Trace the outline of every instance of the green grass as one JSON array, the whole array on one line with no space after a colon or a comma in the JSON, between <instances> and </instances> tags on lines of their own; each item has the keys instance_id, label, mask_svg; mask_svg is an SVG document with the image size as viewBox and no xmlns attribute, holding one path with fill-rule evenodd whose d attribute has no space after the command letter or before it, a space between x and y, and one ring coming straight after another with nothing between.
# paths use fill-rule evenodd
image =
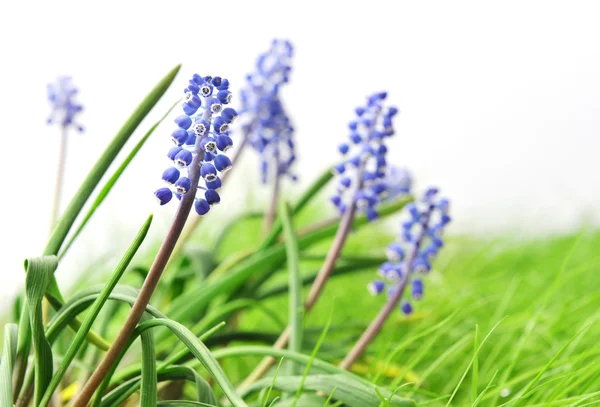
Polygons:
<instances>
[{"instance_id":1,"label":"green grass","mask_svg":"<svg viewBox=\"0 0 600 407\"><path fill-rule=\"evenodd\" d=\"M400 393L405 396L409 394L421 405L535 406L600 405L600 366L596 361L599 355L600 319L600 232L588 233L574 236L523 241L504 239L485 241L466 238L451 239L427 280L425 298L417 305L414 317L406 318L399 313L388 322L379 338L369 349L361 371L373 382L386 385L392 390L402 386ZM304 352L309 353L329 316L333 315L331 332L317 356L336 363L382 305L384 298L369 296L364 289L376 270L337 277L331 281L317 307L305 317L306 327ZM390 238L369 228L351 238L344 253L378 255L372 247L383 246ZM257 310L242 314L240 329L276 333L276 325ZM282 295L265 301L263 305L285 317L287 312L287 298ZM234 362L226 370L231 374L234 369L242 378L258 360L250 358ZM304 261L301 268L304 273L315 269L319 263ZM476 357L474 343L477 330L479 350ZM368 238L370 251L365 253L363 242ZM323 253L323 246L312 254Z\"/></svg>"}]
</instances>

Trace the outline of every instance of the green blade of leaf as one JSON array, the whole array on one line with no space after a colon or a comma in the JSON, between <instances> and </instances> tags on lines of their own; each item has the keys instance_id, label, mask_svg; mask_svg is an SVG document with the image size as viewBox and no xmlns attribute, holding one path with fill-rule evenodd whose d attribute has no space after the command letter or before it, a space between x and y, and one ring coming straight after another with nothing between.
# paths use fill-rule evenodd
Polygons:
<instances>
[{"instance_id":1,"label":"green blade of leaf","mask_svg":"<svg viewBox=\"0 0 600 407\"><path fill-rule=\"evenodd\" d=\"M383 388L365 384L346 375L324 375L320 374L306 377L294 376L278 377L274 382L274 388L286 392L294 392L302 384L305 390L325 393L330 394L335 388L335 398L350 407L379 406L380 402L379 394L389 399L388 402L391 407L403 407L416 406L416 403L412 400L393 395L387 390ZM269 383L272 379L264 379L251 386L248 391L257 392Z\"/></svg>"},{"instance_id":2,"label":"green blade of leaf","mask_svg":"<svg viewBox=\"0 0 600 407\"><path fill-rule=\"evenodd\" d=\"M54 272L58 265L56 256L44 256L44 257L28 259L25 263L25 267L27 271L26 282L26 294L29 305L29 313L33 344L34 356L34 366L35 374L34 395L35 405L39 405L42 396L51 381L53 369L53 359L51 347L46 337L42 317L42 301Z\"/></svg>"},{"instance_id":3,"label":"green blade of leaf","mask_svg":"<svg viewBox=\"0 0 600 407\"><path fill-rule=\"evenodd\" d=\"M46 405L50 402L52 395L58 386L68 368L84 343L86 337L98 315L127 268L146 236L152 222L152 215L150 215L142 226L137 235L110 277L108 281L99 294L92 305L75 337L65 355L57 371L45 392L44 396L42 400L42 405Z\"/></svg>"},{"instance_id":4,"label":"green blade of leaf","mask_svg":"<svg viewBox=\"0 0 600 407\"><path fill-rule=\"evenodd\" d=\"M140 407L155 407L158 400L158 390L156 358L155 350L154 333L151 329L141 333L142 355L141 380L140 391ZM150 318L145 315L141 319L142 323Z\"/></svg>"},{"instance_id":5,"label":"green blade of leaf","mask_svg":"<svg viewBox=\"0 0 600 407\"><path fill-rule=\"evenodd\" d=\"M18 341L16 359L14 369L14 394L15 398L19 395L24 381L27 368L27 363L31 347L31 327L29 321L29 309L26 296L23 301L21 313L19 319L18 330L19 328L18 337Z\"/></svg>"},{"instance_id":6,"label":"green blade of leaf","mask_svg":"<svg viewBox=\"0 0 600 407\"><path fill-rule=\"evenodd\" d=\"M83 219L73 234L60 253L59 258L60 259L64 256L74 242L85 227L97 209L103 202L110 192L122 174L155 130L165 119L170 113L179 103L177 100L166 112L146 133L138 142L123 161L103 187L94 201Z\"/></svg>"},{"instance_id":7,"label":"green blade of leaf","mask_svg":"<svg viewBox=\"0 0 600 407\"><path fill-rule=\"evenodd\" d=\"M303 302L301 290L302 286L300 283L299 254L298 244L292 221L292 210L288 203L283 202L280 206L279 211L279 215L282 219L283 228L285 237L285 242L289 275L289 324L291 328L288 350L301 353L302 347L303 325ZM292 362L290 369L291 375L296 375L301 373L302 367Z\"/></svg>"},{"instance_id":8,"label":"green blade of leaf","mask_svg":"<svg viewBox=\"0 0 600 407\"><path fill-rule=\"evenodd\" d=\"M18 342L18 328L16 324L6 324L4 327L4 341L2 355L0 362L0 406L13 406L13 393L12 389L13 381L12 377L14 364L16 357Z\"/></svg>"},{"instance_id":9,"label":"green blade of leaf","mask_svg":"<svg viewBox=\"0 0 600 407\"><path fill-rule=\"evenodd\" d=\"M332 168L328 168L303 194L294 206L293 210L294 214L300 212L322 188L324 188L333 177L334 173ZM264 250L275 244L276 241L283 228L282 220L279 215L275 220L268 234L260 245L259 250L260 251Z\"/></svg>"},{"instance_id":10,"label":"green blade of leaf","mask_svg":"<svg viewBox=\"0 0 600 407\"><path fill-rule=\"evenodd\" d=\"M218 363L211 353L201 341L190 331L184 326L170 319L153 319L140 324L136 329L137 335L147 329L158 326L163 326L169 328L190 350L193 355L200 361L207 371L211 374L226 396L235 407L247 407L247 405L236 393L234 387L226 376Z\"/></svg>"}]
</instances>

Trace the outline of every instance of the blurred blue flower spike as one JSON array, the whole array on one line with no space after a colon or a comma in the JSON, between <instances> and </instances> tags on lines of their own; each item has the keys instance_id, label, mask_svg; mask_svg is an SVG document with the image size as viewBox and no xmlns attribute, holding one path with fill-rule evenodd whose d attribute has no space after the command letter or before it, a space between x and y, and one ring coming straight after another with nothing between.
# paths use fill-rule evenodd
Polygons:
<instances>
[{"instance_id":1,"label":"blurred blue flower spike","mask_svg":"<svg viewBox=\"0 0 600 407\"><path fill-rule=\"evenodd\" d=\"M79 90L73 85L71 76L59 76L55 82L47 85L47 96L51 106L51 113L47 120L47 124L57 124L65 129L73 127L80 132L84 132L84 128L79 124L75 122L75 117L83 110L83 106L75 101Z\"/></svg>"},{"instance_id":2,"label":"blurred blue flower spike","mask_svg":"<svg viewBox=\"0 0 600 407\"><path fill-rule=\"evenodd\" d=\"M394 135L393 118L398 112L397 108L383 106L387 97L387 92L378 92L367 98L367 105L355 108L356 118L349 123L349 141L338 145L338 149L345 159L335 166L334 170L338 176L337 187L337 193L331 197L331 201L343 215L350 205L355 205L359 211L365 212L369 222L378 218L377 205L391 192L393 184L390 180L390 172L387 162L387 151L386 142L388 138Z\"/></svg>"},{"instance_id":3,"label":"blurred blue flower spike","mask_svg":"<svg viewBox=\"0 0 600 407\"><path fill-rule=\"evenodd\" d=\"M249 118L245 125L249 143L260 156L260 163L259 167L262 182L267 183L272 176L278 178L285 175L293 180L297 178L291 169L296 160L294 137L294 128L287 114L281 99L280 90L281 85L288 82L291 69L291 60L293 53L293 47L290 41L275 39L268 51L257 58L256 71L251 74L247 75L247 85L241 93L242 108L240 113Z\"/></svg>"},{"instance_id":4,"label":"blurred blue flower spike","mask_svg":"<svg viewBox=\"0 0 600 407\"><path fill-rule=\"evenodd\" d=\"M190 192L191 184L188 171L195 155L203 153L200 171L201 177L204 181L204 186L199 186L195 194L195 209L200 216L208 213L211 207L221 201L217 191L221 186L220 175L232 168L231 159L224 153L234 146L229 133L231 125L239 115L233 108L225 106L231 102L231 94L228 80L220 77L202 76L195 74L185 89L181 115L174 120L177 127L171 134L171 139L174 145L166 155L173 164L163 172L162 179L168 185L155 191L155 196L161 205L167 204L174 196L180 199L182 195Z\"/></svg>"},{"instance_id":5,"label":"blurred blue flower spike","mask_svg":"<svg viewBox=\"0 0 600 407\"><path fill-rule=\"evenodd\" d=\"M444 244L442 236L444 230L451 220L449 213L449 201L444 198L438 198L438 189L430 188L425 193L421 201L407 205L406 210L408 218L402 225L402 230L397 241L391 243L386 250L388 261L380 266L378 273L381 278L369 284L368 289L371 294L378 295L384 292L387 286L388 296L392 295L399 289L404 290L405 286L410 286L410 294L403 293L405 298L400 305L400 310L407 315L412 313L413 308L409 300L420 300L424 294L424 285L422 277L430 272L433 261Z\"/></svg>"}]
</instances>

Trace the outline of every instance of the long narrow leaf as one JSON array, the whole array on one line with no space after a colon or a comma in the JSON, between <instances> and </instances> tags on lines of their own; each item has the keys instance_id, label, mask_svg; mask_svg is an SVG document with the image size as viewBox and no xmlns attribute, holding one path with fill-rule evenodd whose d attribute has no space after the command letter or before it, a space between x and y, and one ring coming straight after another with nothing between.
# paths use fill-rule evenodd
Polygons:
<instances>
[{"instance_id":1,"label":"long narrow leaf","mask_svg":"<svg viewBox=\"0 0 600 407\"><path fill-rule=\"evenodd\" d=\"M298 244L292 221L292 210L288 203L282 203L279 210L279 215L282 219L285 238L289 279L289 322L291 329L290 339L288 347L289 350L300 353L302 349L303 323L303 304L300 279L299 262L299 253ZM301 373L302 367L292 362L290 369L291 375L297 375Z\"/></svg>"},{"instance_id":2,"label":"long narrow leaf","mask_svg":"<svg viewBox=\"0 0 600 407\"><path fill-rule=\"evenodd\" d=\"M29 259L24 263L27 271L26 282L26 294L29 305L29 314L32 333L34 356L35 382L34 389L34 398L36 406L40 404L41 397L48 386L52 377L53 363L52 351L45 334L42 318L42 300L58 264L56 256L45 256L43 257Z\"/></svg>"},{"instance_id":3,"label":"long narrow leaf","mask_svg":"<svg viewBox=\"0 0 600 407\"><path fill-rule=\"evenodd\" d=\"M13 383L12 379L13 367L15 362L16 356L18 337L18 328L16 324L6 324L4 328L4 341L1 361L0 362L0 407L9 407L13 405L13 394L12 387Z\"/></svg>"},{"instance_id":4,"label":"long narrow leaf","mask_svg":"<svg viewBox=\"0 0 600 407\"><path fill-rule=\"evenodd\" d=\"M134 240L98 296L93 303L82 324L64 357L57 371L45 392L44 396L42 400L42 405L49 403L53 393L55 391L71 363L83 345L86 337L98 315L130 263L140 246L144 240L152 222L152 215L150 215L142 226Z\"/></svg>"},{"instance_id":5,"label":"long narrow leaf","mask_svg":"<svg viewBox=\"0 0 600 407\"><path fill-rule=\"evenodd\" d=\"M155 407L158 401L157 374L154 334L153 330L148 330L141 333L142 355L141 381L140 400L140 407ZM150 319L146 314L142 318L142 323Z\"/></svg>"},{"instance_id":6,"label":"long narrow leaf","mask_svg":"<svg viewBox=\"0 0 600 407\"><path fill-rule=\"evenodd\" d=\"M378 406L381 402L378 393L389 399L389 404L393 407L402 407L417 406L414 401L395 395L392 396L390 392L383 388L365 384L346 375L312 375L305 378L298 376L279 377L273 381L273 388L286 392L293 392L297 390L302 382L304 390L311 391L321 392L325 394L330 394L335 388L335 398L346 406L353 407ZM267 378L253 384L248 390L248 392L255 392L260 390L271 383L271 379Z\"/></svg>"},{"instance_id":7,"label":"long narrow leaf","mask_svg":"<svg viewBox=\"0 0 600 407\"><path fill-rule=\"evenodd\" d=\"M163 326L169 328L190 350L194 356L198 359L219 385L227 397L235 407L247 407L247 405L236 393L234 387L226 376L218 363L203 343L190 331L184 326L170 319L161 319L157 318L140 324L136 329L136 333L140 333L147 329L158 326Z\"/></svg>"}]
</instances>

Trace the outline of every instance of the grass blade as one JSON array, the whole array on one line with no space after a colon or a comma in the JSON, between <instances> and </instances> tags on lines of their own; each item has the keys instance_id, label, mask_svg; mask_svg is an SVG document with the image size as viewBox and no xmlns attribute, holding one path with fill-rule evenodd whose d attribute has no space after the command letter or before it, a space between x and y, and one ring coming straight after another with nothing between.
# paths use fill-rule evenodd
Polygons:
<instances>
[{"instance_id":1,"label":"grass blade","mask_svg":"<svg viewBox=\"0 0 600 407\"><path fill-rule=\"evenodd\" d=\"M154 338L154 334L152 330L147 330L141 334L142 354L141 382L140 395L140 407L154 407L157 405L158 397L158 391L157 372L155 348ZM143 315L141 321L148 320L149 316Z\"/></svg>"},{"instance_id":2,"label":"grass blade","mask_svg":"<svg viewBox=\"0 0 600 407\"><path fill-rule=\"evenodd\" d=\"M274 375L273 380L266 393L264 399L262 406L262 407L266 407L271 393L273 388L274 382L276 379L278 375L280 369L283 362L284 358L281 358L275 371Z\"/></svg>"},{"instance_id":3,"label":"grass blade","mask_svg":"<svg viewBox=\"0 0 600 407\"><path fill-rule=\"evenodd\" d=\"M190 331L184 326L173 320L157 318L140 324L136 329L136 333L140 333L147 329L158 326L163 326L168 328L189 348L191 352L202 364L213 377L224 393L231 402L234 407L248 407L242 398L237 395L233 386L214 357L202 342Z\"/></svg>"},{"instance_id":4,"label":"grass blade","mask_svg":"<svg viewBox=\"0 0 600 407\"><path fill-rule=\"evenodd\" d=\"M299 265L299 253L298 244L292 221L292 210L288 203L281 203L279 210L279 216L282 220L285 237L285 241L289 274L289 323L291 331L288 349L295 352L301 353L302 349L303 323L303 302L301 289ZM293 362L290 367L291 375L301 374L302 368Z\"/></svg>"},{"instance_id":5,"label":"grass blade","mask_svg":"<svg viewBox=\"0 0 600 407\"><path fill-rule=\"evenodd\" d=\"M479 346L479 337L478 339L479 332L479 327L476 323L475 327L474 344L473 351L474 357L473 355L472 380L472 402L474 403L478 396L478 389L479 383L478 385L479 375L479 359L477 354L477 350Z\"/></svg>"},{"instance_id":6,"label":"grass blade","mask_svg":"<svg viewBox=\"0 0 600 407\"><path fill-rule=\"evenodd\" d=\"M63 359L56 373L53 377L46 391L42 400L42 404L45 405L49 403L53 393L55 391L71 363L83 345L86 337L98 315L127 268L140 246L144 240L152 222L152 215L150 215L145 222L127 251L116 268L108 281L92 305ZM58 333L55 328L51 331Z\"/></svg>"},{"instance_id":7,"label":"grass blade","mask_svg":"<svg viewBox=\"0 0 600 407\"><path fill-rule=\"evenodd\" d=\"M44 257L28 259L25 263L25 267L27 271L26 282L26 294L29 305L29 319L32 333L34 356L35 384L34 382L34 405L39 405L42 396L49 384L52 378L53 362L52 350L44 332L44 325L42 319L42 301L51 280L51 278L58 265L56 256L44 256Z\"/></svg>"},{"instance_id":8,"label":"grass blade","mask_svg":"<svg viewBox=\"0 0 600 407\"><path fill-rule=\"evenodd\" d=\"M13 382L12 378L13 368L15 362L18 342L18 328L16 324L6 324L4 328L4 341L1 361L0 362L0 406L13 406L13 393L12 388Z\"/></svg>"}]
</instances>

